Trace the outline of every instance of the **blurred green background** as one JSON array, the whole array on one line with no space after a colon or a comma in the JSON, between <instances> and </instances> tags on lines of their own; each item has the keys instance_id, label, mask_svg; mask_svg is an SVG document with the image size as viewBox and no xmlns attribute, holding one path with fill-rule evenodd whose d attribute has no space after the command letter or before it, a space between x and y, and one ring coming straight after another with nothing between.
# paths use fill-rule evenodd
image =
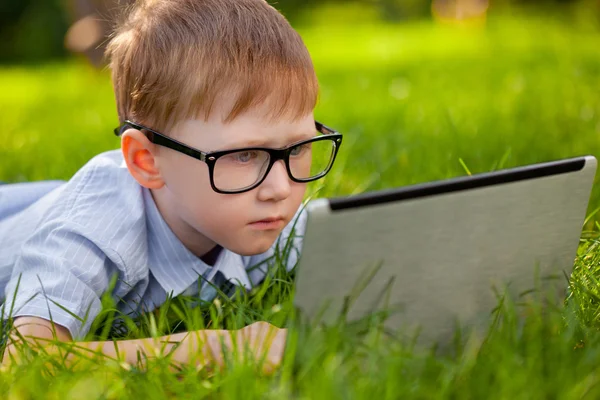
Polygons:
<instances>
[{"instance_id":1,"label":"blurred green background","mask_svg":"<svg viewBox=\"0 0 600 400\"><path fill-rule=\"evenodd\" d=\"M563 1L455 0L405 0L319 1L281 0L273 4L284 12L304 39L314 59L322 90L316 118L346 134L343 149L321 195L340 195L461 175L585 154L600 156L600 93L600 0ZM93 3L56 0L2 1L0 19L0 180L11 182L47 179L67 179L97 153L120 146L111 129L118 123L108 71L93 53L98 44L81 32L94 31L94 20L107 28L116 9L114 0L92 18L86 18ZM590 209L600 205L599 194L595 188Z\"/></svg>"},{"instance_id":2,"label":"blurred green background","mask_svg":"<svg viewBox=\"0 0 600 400\"><path fill-rule=\"evenodd\" d=\"M481 15L510 14L523 11L568 18L581 14L587 19L597 20L600 16L600 1L596 0L349 0L268 0L271 4L282 12L294 25L332 24L359 24L367 22L380 22L399 23L418 20L429 20L435 15L457 20L464 20ZM38 62L68 57L68 53L63 45L65 36L71 24L93 13L104 29L109 29L114 17L122 7L133 0L3 0L0 4L0 63L9 63ZM577 17L570 22L577 23Z\"/></svg>"}]
</instances>

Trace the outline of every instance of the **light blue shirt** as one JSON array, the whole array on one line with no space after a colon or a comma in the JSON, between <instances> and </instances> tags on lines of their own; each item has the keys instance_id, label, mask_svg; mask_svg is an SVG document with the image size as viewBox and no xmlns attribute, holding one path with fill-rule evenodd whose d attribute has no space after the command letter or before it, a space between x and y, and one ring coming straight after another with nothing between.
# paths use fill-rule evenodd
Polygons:
<instances>
[{"instance_id":1,"label":"light blue shirt","mask_svg":"<svg viewBox=\"0 0 600 400\"><path fill-rule=\"evenodd\" d=\"M173 233L160 214L148 189L139 185L128 172L119 149L95 156L67 182L46 182L0 185L0 301L5 303L5 319L12 307L12 316L37 316L66 327L74 338L82 338L89 330L92 322L101 310L100 298L108 289L113 274L119 277L112 294L122 313L136 315L141 309L150 310L162 304L169 294L174 297L181 294L198 295L204 300L212 300L217 292L206 280L219 287L232 282L249 289L263 280L269 268L274 265L275 251L283 249L289 238L291 246L286 267L288 271L295 266L299 257L307 213L299 211L271 248L263 254L252 256L241 256L226 249L222 249L213 267L208 265L188 250Z\"/></svg>"}]
</instances>

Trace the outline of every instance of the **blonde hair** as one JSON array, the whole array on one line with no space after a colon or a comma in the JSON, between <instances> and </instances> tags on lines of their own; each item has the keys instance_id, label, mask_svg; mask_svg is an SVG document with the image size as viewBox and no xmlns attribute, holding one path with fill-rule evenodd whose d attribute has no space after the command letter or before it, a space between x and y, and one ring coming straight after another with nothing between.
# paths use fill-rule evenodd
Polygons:
<instances>
[{"instance_id":1,"label":"blonde hair","mask_svg":"<svg viewBox=\"0 0 600 400\"><path fill-rule=\"evenodd\" d=\"M124 13L107 47L106 54L109 61L120 122L127 119L146 124L155 129L166 129L182 119L195 118L208 119L217 104L229 105L222 120L228 122L250 109L267 104L267 117L273 119L284 117L297 119L310 113L317 104L318 83L309 53L299 35L282 15L263 0L139 0Z\"/></svg>"}]
</instances>

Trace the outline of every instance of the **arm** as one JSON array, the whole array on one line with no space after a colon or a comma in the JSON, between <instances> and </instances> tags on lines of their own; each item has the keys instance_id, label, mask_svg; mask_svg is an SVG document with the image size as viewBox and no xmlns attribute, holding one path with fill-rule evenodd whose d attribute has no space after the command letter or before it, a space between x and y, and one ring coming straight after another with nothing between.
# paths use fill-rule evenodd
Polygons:
<instances>
[{"instance_id":1,"label":"arm","mask_svg":"<svg viewBox=\"0 0 600 400\"><path fill-rule=\"evenodd\" d=\"M68 358L69 363L77 358L77 354L88 355L97 352L111 359L120 360L133 365L138 364L138 354L142 355L141 359L170 355L172 364L183 365L192 362L210 367L224 367L223 345L226 351L237 351L237 354L243 354L246 347L257 360L264 358L264 372L272 372L274 367L280 364L286 339L286 330L277 328L265 322L258 322L236 331L218 330L202 330L152 338L116 341L74 342L74 351ZM44 319L35 317L17 317L14 322L14 329L18 332L13 334L4 354L2 362L5 365L18 358L19 345L23 338L35 349L39 346L52 351L52 341L71 342L71 335L67 329Z\"/></svg>"}]
</instances>

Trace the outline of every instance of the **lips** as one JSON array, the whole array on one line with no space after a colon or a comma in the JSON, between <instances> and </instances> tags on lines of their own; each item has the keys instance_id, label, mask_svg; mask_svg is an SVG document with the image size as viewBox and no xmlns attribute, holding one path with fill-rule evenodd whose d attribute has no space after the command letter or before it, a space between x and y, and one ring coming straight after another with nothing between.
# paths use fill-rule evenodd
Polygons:
<instances>
[{"instance_id":1,"label":"lips","mask_svg":"<svg viewBox=\"0 0 600 400\"><path fill-rule=\"evenodd\" d=\"M253 229L261 231L279 231L284 228L286 223L284 217L270 217L261 220L250 223L249 226Z\"/></svg>"},{"instance_id":2,"label":"lips","mask_svg":"<svg viewBox=\"0 0 600 400\"><path fill-rule=\"evenodd\" d=\"M267 223L276 222L285 219L282 217L269 217L271 218L266 218L264 219L251 222L252 223Z\"/></svg>"}]
</instances>

